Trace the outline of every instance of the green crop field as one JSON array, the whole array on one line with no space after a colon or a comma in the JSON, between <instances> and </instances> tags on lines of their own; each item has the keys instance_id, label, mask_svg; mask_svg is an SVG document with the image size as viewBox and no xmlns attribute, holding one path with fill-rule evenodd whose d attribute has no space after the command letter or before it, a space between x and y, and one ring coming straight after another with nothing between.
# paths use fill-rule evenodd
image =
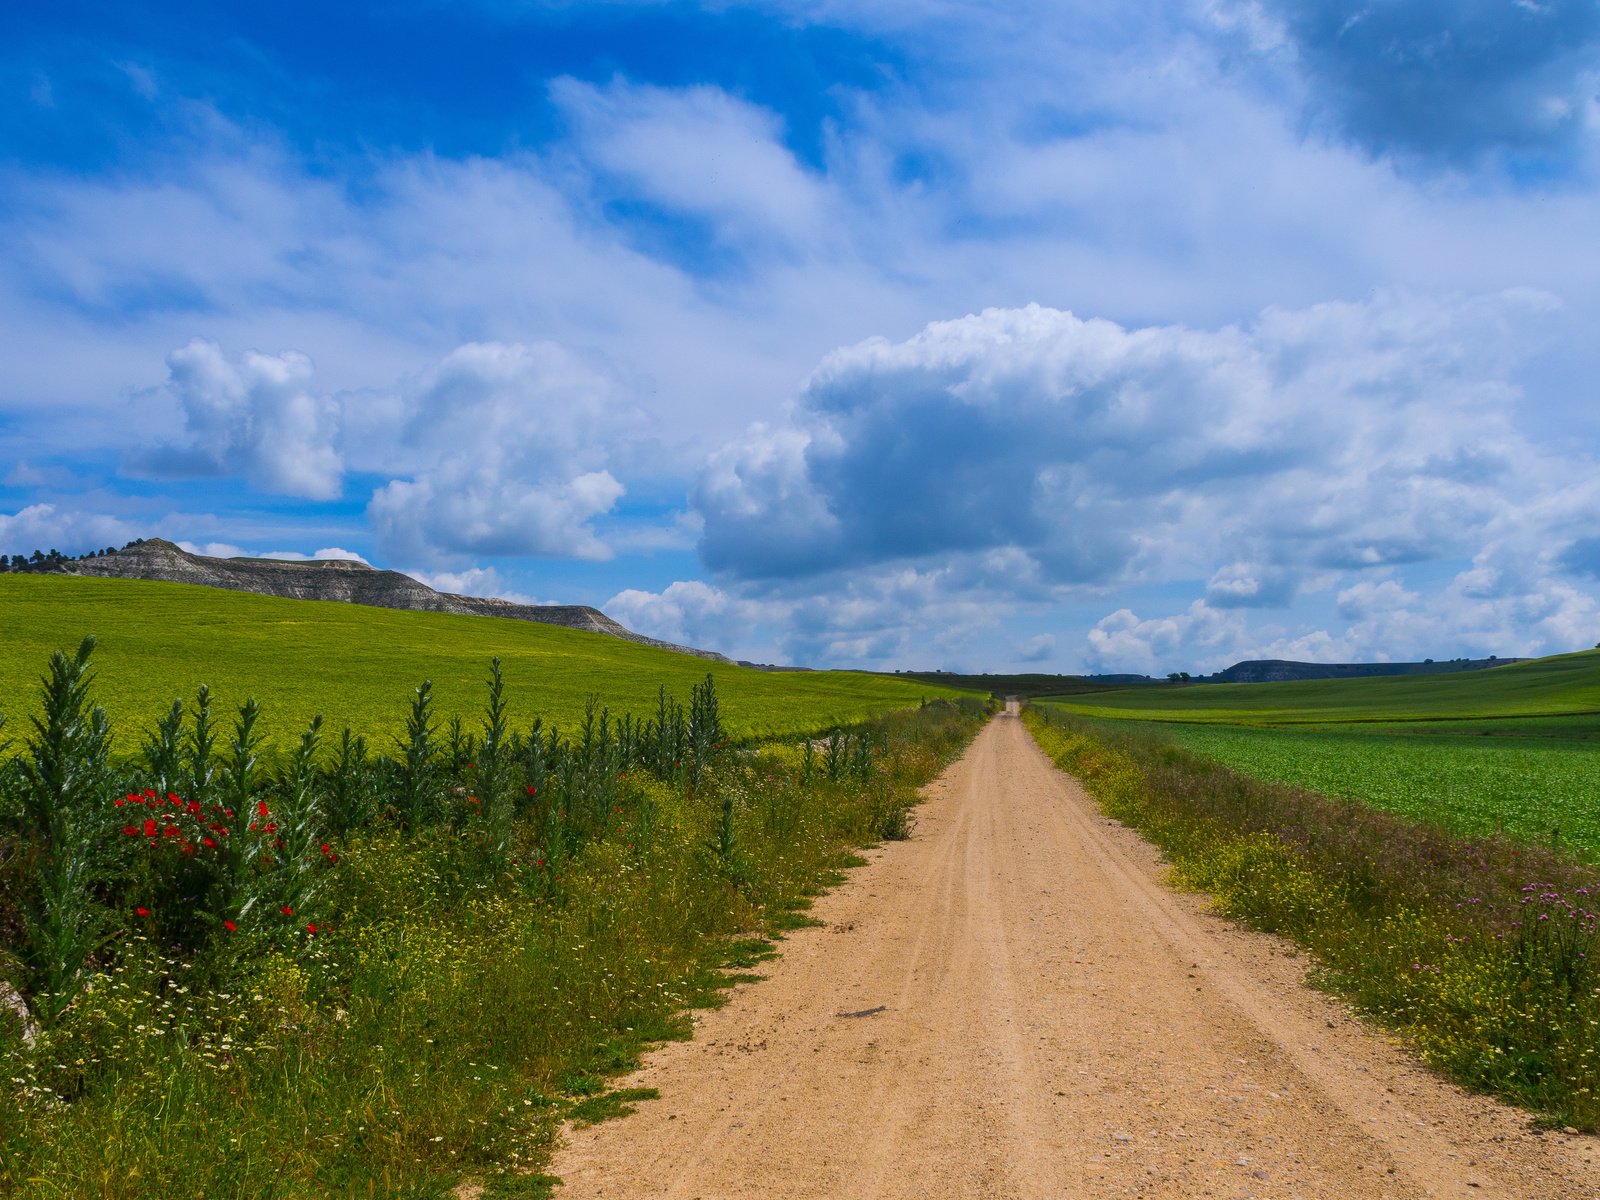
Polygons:
<instances>
[{"instance_id":1,"label":"green crop field","mask_svg":"<svg viewBox=\"0 0 1600 1200\"><path fill-rule=\"evenodd\" d=\"M595 695L617 714L653 712L658 686L681 698L710 671L716 680L731 732L738 736L812 731L959 692L949 688L854 672L774 673L729 666L596 634L499 618L400 611L329 602L290 600L182 584L21 574L0 574L0 710L7 718L6 734L17 737L35 707L38 681L53 650L74 649L87 633L97 636L95 696L126 743L178 698L192 699L199 685L208 684L223 711L253 695L263 707L263 726L279 745L320 711L334 731L343 726L380 737L401 732L412 690L424 679L433 680L438 716L478 719L491 657L501 658L512 718L522 724L538 716L568 727L581 717L586 696Z\"/></svg>"},{"instance_id":2,"label":"green crop field","mask_svg":"<svg viewBox=\"0 0 1600 1200\"><path fill-rule=\"evenodd\" d=\"M1536 717L1595 718L1584 727L1600 730L1600 652L1585 651L1479 671L1429 676L1401 676L1259 684L1203 684L1136 688L1095 695L1091 701L1062 701L1064 709L1086 715L1158 721L1275 725L1368 722L1518 721Z\"/></svg>"},{"instance_id":3,"label":"green crop field","mask_svg":"<svg viewBox=\"0 0 1600 1200\"><path fill-rule=\"evenodd\" d=\"M1353 799L1471 836L1500 832L1522 841L1558 844L1590 862L1600 862L1600 653L1590 651L1461 674L1262 684L1205 685L1151 688L1047 702L1049 706L1121 727L1155 729L1183 747L1255 777Z\"/></svg>"},{"instance_id":4,"label":"green crop field","mask_svg":"<svg viewBox=\"0 0 1600 1200\"><path fill-rule=\"evenodd\" d=\"M1304 787L1330 795L1359 799L1384 810L1439 824L1457 833L1475 836L1501 832L1523 841L1552 841L1600 863L1600 749L1585 741L1291 730L1269 730L1211 725L1168 726L1168 732L1179 745L1255 777Z\"/></svg>"}]
</instances>

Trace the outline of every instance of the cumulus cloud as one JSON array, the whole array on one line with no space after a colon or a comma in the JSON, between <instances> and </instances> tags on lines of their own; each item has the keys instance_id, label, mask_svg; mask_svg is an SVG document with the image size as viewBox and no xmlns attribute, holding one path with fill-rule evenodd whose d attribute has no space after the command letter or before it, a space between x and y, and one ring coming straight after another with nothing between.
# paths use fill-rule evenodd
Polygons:
<instances>
[{"instance_id":1,"label":"cumulus cloud","mask_svg":"<svg viewBox=\"0 0 1600 1200\"><path fill-rule=\"evenodd\" d=\"M794 578L863 565L1004 554L1051 585L1104 586L1160 574L1212 575L1212 601L1220 606L1279 605L1292 596L1298 577L1323 569L1360 569L1439 557L1472 545L1474 525L1486 522L1520 489L1541 488L1507 415L1520 328L1537 321L1546 301L1517 293L1456 302L1394 295L1368 302L1264 313L1253 325L1206 332L1171 325L1134 329L1033 305L936 323L904 343L873 339L831 355L807 382L787 427L754 428L713 456L693 495L705 524L700 553L709 567L740 578Z\"/></svg>"},{"instance_id":2,"label":"cumulus cloud","mask_svg":"<svg viewBox=\"0 0 1600 1200\"><path fill-rule=\"evenodd\" d=\"M112 546L120 546L137 536L133 528L121 519L107 515L64 510L50 503L27 505L13 514L0 513L0 552L15 554L30 554L35 550L59 549L64 554L75 555Z\"/></svg>"},{"instance_id":3,"label":"cumulus cloud","mask_svg":"<svg viewBox=\"0 0 1600 1200\"><path fill-rule=\"evenodd\" d=\"M724 650L728 648L748 649L747 642L757 625L780 614L773 607L740 597L701 580L676 581L659 592L628 588L610 598L602 607L607 614L633 630L668 642Z\"/></svg>"},{"instance_id":4,"label":"cumulus cloud","mask_svg":"<svg viewBox=\"0 0 1600 1200\"><path fill-rule=\"evenodd\" d=\"M308 357L293 350L274 355L250 351L231 361L217 343L198 338L171 352L167 360L169 374L165 390L182 407L185 439L138 453L133 461L142 468L163 476L241 476L260 491L316 499L334 499L340 494L343 464L337 447L338 409L335 401L312 390L313 365Z\"/></svg>"},{"instance_id":5,"label":"cumulus cloud","mask_svg":"<svg viewBox=\"0 0 1600 1200\"><path fill-rule=\"evenodd\" d=\"M1334 0L1267 0L1262 7L1278 19L1312 85L1313 103L1327 110L1349 136L1376 151L1412 151L1458 160L1495 148L1550 151L1572 141L1589 123L1600 66L1600 9L1590 0L1398 0L1354 6Z\"/></svg>"},{"instance_id":6,"label":"cumulus cloud","mask_svg":"<svg viewBox=\"0 0 1600 1200\"><path fill-rule=\"evenodd\" d=\"M413 576L437 591L454 594L502 599L518 604L533 605L541 603L532 596L509 587L495 567L469 567L458 571L412 571Z\"/></svg>"},{"instance_id":7,"label":"cumulus cloud","mask_svg":"<svg viewBox=\"0 0 1600 1200\"><path fill-rule=\"evenodd\" d=\"M704 646L747 659L805 666L893 668L916 664L977 666L985 661L979 643L993 635L1014 607L1008 598L962 580L954 567L874 569L776 587L761 582L735 581L724 587L695 580L675 582L658 593L629 588L606 602L605 611L634 628L670 641ZM1021 651L1037 657L1045 642L1035 637Z\"/></svg>"},{"instance_id":8,"label":"cumulus cloud","mask_svg":"<svg viewBox=\"0 0 1600 1200\"><path fill-rule=\"evenodd\" d=\"M1259 564L1235 562L1218 569L1206 584L1205 600L1211 608L1257 608L1284 607L1292 600L1297 590L1295 574L1284 570Z\"/></svg>"},{"instance_id":9,"label":"cumulus cloud","mask_svg":"<svg viewBox=\"0 0 1600 1200\"><path fill-rule=\"evenodd\" d=\"M598 560L612 553L590 522L610 512L626 490L606 466L612 453L644 429L643 417L627 403L618 382L602 368L552 344L469 343L402 390L403 423L396 449L419 464L412 477L394 480L375 491L367 511L381 545L395 560L440 569L463 556L543 555Z\"/></svg>"}]
</instances>

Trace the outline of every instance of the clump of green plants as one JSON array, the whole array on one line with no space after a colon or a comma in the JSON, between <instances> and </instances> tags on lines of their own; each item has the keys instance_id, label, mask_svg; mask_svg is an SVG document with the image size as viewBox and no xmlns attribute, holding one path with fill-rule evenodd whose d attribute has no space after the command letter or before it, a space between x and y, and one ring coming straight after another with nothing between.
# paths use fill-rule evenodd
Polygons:
<instances>
[{"instance_id":1,"label":"clump of green plants","mask_svg":"<svg viewBox=\"0 0 1600 1200\"><path fill-rule=\"evenodd\" d=\"M715 682L709 675L682 700L659 690L652 714L616 716L596 698L567 731L539 719L515 728L499 663L489 663L478 720L440 722L429 682L394 707L397 733L378 743L315 719L285 748L272 745L253 700L221 715L207 689L164 710L123 757L94 701L93 642L52 658L31 733L0 766L0 976L27 1016L0 1005L0 1072L12 1094L0 1109L0 1192L28 1196L435 1196L469 1178L504 1196L532 1189L562 1118L598 1119L646 1099L608 1086L650 1040L686 1035L685 1009L717 1002L728 982L724 966L752 964L864 842L873 841L979 727L982 706L941 702L838 733L840 770L807 770L812 741L733 742Z\"/></svg>"},{"instance_id":2,"label":"clump of green plants","mask_svg":"<svg viewBox=\"0 0 1600 1200\"><path fill-rule=\"evenodd\" d=\"M1551 1121L1592 1129L1600 1127L1600 929L1600 871L1560 852L1495 836L1468 838L1354 802L1245 776L1157 738L1090 733L1082 723L1030 711L1025 718L1037 741L1059 766L1079 777L1109 814L1139 829L1167 853L1176 883L1212 893L1220 910L1295 941L1318 955L1320 981L1407 1036L1423 1057L1461 1082L1546 1114Z\"/></svg>"}]
</instances>

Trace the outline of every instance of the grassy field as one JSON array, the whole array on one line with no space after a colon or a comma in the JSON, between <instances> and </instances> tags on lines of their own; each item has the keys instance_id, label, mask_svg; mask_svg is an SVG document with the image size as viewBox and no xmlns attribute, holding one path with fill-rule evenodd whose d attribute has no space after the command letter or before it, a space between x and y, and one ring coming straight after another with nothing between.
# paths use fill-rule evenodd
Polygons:
<instances>
[{"instance_id":1,"label":"grassy field","mask_svg":"<svg viewBox=\"0 0 1600 1200\"><path fill-rule=\"evenodd\" d=\"M653 711L658 685L680 695L711 670L732 718L735 737L815 731L958 692L946 687L854 672L770 673L718 664L601 635L497 618L398 611L330 602L289 600L181 584L4 573L0 578L0 709L14 734L22 729L35 704L37 681L52 650L73 649L87 633L98 637L96 696L125 735L144 729L178 696L190 700L201 683L209 685L223 713L253 694L262 706L264 727L279 745L320 712L334 731L347 724L360 734L386 736L400 729L411 689L431 678L441 718L475 716L480 711L490 657L501 657L513 722L524 723L536 716L570 727L582 714L585 697L594 694L617 713Z\"/></svg>"},{"instance_id":2,"label":"grassy field","mask_svg":"<svg viewBox=\"0 0 1600 1200\"><path fill-rule=\"evenodd\" d=\"M1600 651L1586 651L1469 673L1258 684L1213 684L1135 688L1097 695L1088 701L1064 700L1063 706L1080 715L1154 721L1271 725L1488 721L1509 732L1513 723L1535 718L1565 718L1568 732L1600 730Z\"/></svg>"},{"instance_id":3,"label":"grassy field","mask_svg":"<svg viewBox=\"0 0 1600 1200\"><path fill-rule=\"evenodd\" d=\"M1304 730L1271 730L1213 725L1167 726L1166 731L1180 746L1256 778L1308 788L1327 795L1358 799L1389 812L1436 823L1460 835L1479 836L1500 832L1522 841L1546 842L1569 848L1591 862L1600 862L1600 754L1593 742L1576 740Z\"/></svg>"},{"instance_id":4,"label":"grassy field","mask_svg":"<svg viewBox=\"0 0 1600 1200\"><path fill-rule=\"evenodd\" d=\"M1468 673L1271 684L1164 687L1053 701L1052 706L1112 726L1156 732L1185 748L1259 779L1303 787L1332 796L1350 798L1469 837L1501 832L1517 840L1558 845L1593 863L1600 859L1600 654L1590 651Z\"/></svg>"}]
</instances>

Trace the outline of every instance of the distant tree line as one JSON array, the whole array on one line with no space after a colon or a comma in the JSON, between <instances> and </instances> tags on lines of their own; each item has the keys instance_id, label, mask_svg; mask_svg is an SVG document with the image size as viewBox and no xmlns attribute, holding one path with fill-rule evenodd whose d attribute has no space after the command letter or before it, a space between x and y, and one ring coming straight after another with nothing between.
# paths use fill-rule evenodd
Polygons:
<instances>
[{"instance_id":1,"label":"distant tree line","mask_svg":"<svg viewBox=\"0 0 1600 1200\"><path fill-rule=\"evenodd\" d=\"M29 555L18 554L14 555L0 554L0 572L34 572L47 573L58 570L66 563L110 556L119 552L116 547L106 547L75 556L64 555L53 547L47 552L36 549ZM144 543L145 539L140 538L129 542L120 549L126 550Z\"/></svg>"}]
</instances>

